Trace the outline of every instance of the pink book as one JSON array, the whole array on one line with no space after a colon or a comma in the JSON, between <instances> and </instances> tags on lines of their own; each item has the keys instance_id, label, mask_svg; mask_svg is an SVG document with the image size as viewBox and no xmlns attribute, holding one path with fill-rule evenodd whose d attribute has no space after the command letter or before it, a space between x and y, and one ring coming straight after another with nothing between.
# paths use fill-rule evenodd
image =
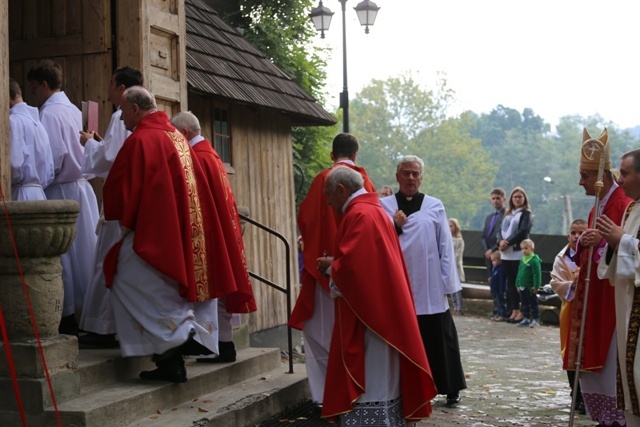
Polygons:
<instances>
[{"instance_id":1,"label":"pink book","mask_svg":"<svg viewBox=\"0 0 640 427\"><path fill-rule=\"evenodd\" d=\"M82 101L82 110L83 130L87 132L98 132L98 111L99 113L98 103L91 101Z\"/></svg>"}]
</instances>

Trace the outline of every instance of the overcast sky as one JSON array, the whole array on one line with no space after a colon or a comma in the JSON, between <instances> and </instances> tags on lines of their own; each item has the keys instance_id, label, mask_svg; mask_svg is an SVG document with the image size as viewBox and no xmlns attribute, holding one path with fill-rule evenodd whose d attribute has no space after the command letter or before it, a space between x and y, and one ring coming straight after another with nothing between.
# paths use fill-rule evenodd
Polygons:
<instances>
[{"instance_id":1,"label":"overcast sky","mask_svg":"<svg viewBox=\"0 0 640 427\"><path fill-rule=\"evenodd\" d=\"M351 99L373 79L384 79L397 76L404 71L411 71L419 82L432 88L438 71L446 73L449 86L456 92L456 102L449 114L458 114L463 111L489 112L499 104L519 110L529 107L554 127L559 117L574 114L589 116L597 113L623 128L640 125L640 2L636 0L609 0L605 2L589 0L374 0L380 8L375 24L366 36L353 9L360 0L347 1L347 23L348 85ZM338 0L325 0L324 5L335 12L330 29L322 41L318 35L317 42L334 48L327 70L328 74L329 109L337 108L338 97L343 85L341 7Z\"/></svg>"}]
</instances>

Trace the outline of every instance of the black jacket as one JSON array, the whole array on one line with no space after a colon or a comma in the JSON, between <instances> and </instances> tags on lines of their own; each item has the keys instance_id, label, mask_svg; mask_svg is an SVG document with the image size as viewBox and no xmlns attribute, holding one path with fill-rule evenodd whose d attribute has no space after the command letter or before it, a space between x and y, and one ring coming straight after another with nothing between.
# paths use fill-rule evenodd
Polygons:
<instances>
[{"instance_id":1,"label":"black jacket","mask_svg":"<svg viewBox=\"0 0 640 427\"><path fill-rule=\"evenodd\" d=\"M517 230L513 235L509 236L502 236L502 233L501 229L498 230L497 243L494 250L498 250L498 245L501 240L507 240L514 250L520 251L520 243L525 239L529 238L529 234L532 227L532 216L531 212L527 210L523 210L520 217Z\"/></svg>"}]
</instances>

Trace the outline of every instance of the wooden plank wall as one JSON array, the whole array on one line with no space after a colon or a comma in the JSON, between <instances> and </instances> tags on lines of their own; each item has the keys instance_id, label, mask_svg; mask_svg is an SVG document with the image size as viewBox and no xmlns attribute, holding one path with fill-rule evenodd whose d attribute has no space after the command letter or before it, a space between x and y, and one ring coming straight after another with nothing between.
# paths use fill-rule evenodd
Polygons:
<instances>
[{"instance_id":1,"label":"wooden plank wall","mask_svg":"<svg viewBox=\"0 0 640 427\"><path fill-rule=\"evenodd\" d=\"M243 107L235 106L231 113L234 178L234 189L239 205L249 206L250 217L276 230L288 239L291 249L291 284L295 293L298 289L296 231L291 132L291 122L282 115L272 111L256 111ZM245 232L245 241L248 260L251 270L283 286L286 280L285 247L277 240L253 226L248 225ZM286 298L262 283L257 283L254 279L254 290L257 299L259 310L250 316L250 332L262 330L286 323ZM295 301L296 293L292 301L292 306Z\"/></svg>"},{"instance_id":2,"label":"wooden plank wall","mask_svg":"<svg viewBox=\"0 0 640 427\"><path fill-rule=\"evenodd\" d=\"M230 106L230 117L232 156L232 165L228 168L231 184L239 206L247 206L250 210L250 217L281 233L289 240L291 251L291 280L293 292L292 306L297 296L298 286L296 234L296 226L290 121L280 114L241 106ZM250 270L284 287L286 282L285 247L280 241L248 223L245 228L244 241ZM286 297L257 280L252 279L259 312L249 315L249 326L251 332L267 329L286 323ZM213 101L190 93L189 100L189 109L200 119L203 136L212 141L213 113ZM225 104L215 103L218 108Z\"/></svg>"},{"instance_id":3,"label":"wooden plank wall","mask_svg":"<svg viewBox=\"0 0 640 427\"><path fill-rule=\"evenodd\" d=\"M108 101L107 91L113 67L111 56L110 0L9 0L9 17L10 75L22 86L24 101L33 106L37 106L26 79L27 71L41 59L52 59L61 64L63 71L63 89L72 102L80 108L83 100L93 100L99 103L100 111L100 130L105 131L113 111L112 106Z\"/></svg>"}]
</instances>

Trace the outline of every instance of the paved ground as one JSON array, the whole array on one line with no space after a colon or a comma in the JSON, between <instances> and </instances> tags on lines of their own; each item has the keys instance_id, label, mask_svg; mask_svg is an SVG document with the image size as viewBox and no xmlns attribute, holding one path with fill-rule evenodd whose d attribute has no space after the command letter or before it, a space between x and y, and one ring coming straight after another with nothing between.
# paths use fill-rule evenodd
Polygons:
<instances>
[{"instance_id":1,"label":"paved ground","mask_svg":"<svg viewBox=\"0 0 640 427\"><path fill-rule=\"evenodd\" d=\"M570 406L569 388L565 372L561 370L561 362L559 352L559 332L557 326L544 326L533 329L488 320L482 317L468 315L454 317L458 330L468 389L461 393L462 400L457 408L444 407L444 397L440 396L433 401L433 415L427 420L418 424L418 427L470 426L474 427L497 426L518 426L529 427L552 426L567 426L569 422ZM327 425L312 417L295 420L297 416L289 414L290 418L282 417L279 423L270 425L309 426ZM574 426L593 426L597 425L586 416L575 413Z\"/></svg>"},{"instance_id":2,"label":"paved ground","mask_svg":"<svg viewBox=\"0 0 640 427\"><path fill-rule=\"evenodd\" d=\"M568 425L570 409L569 388L566 373L562 371L559 350L559 329L555 326L545 326L532 329L472 316L455 316L468 388L461 393L462 401L456 409L444 407L444 397L433 400L433 413L430 419L419 424L420 427L433 426L519 426L528 427ZM584 415L576 414L574 426L593 426L597 424Z\"/></svg>"}]
</instances>

